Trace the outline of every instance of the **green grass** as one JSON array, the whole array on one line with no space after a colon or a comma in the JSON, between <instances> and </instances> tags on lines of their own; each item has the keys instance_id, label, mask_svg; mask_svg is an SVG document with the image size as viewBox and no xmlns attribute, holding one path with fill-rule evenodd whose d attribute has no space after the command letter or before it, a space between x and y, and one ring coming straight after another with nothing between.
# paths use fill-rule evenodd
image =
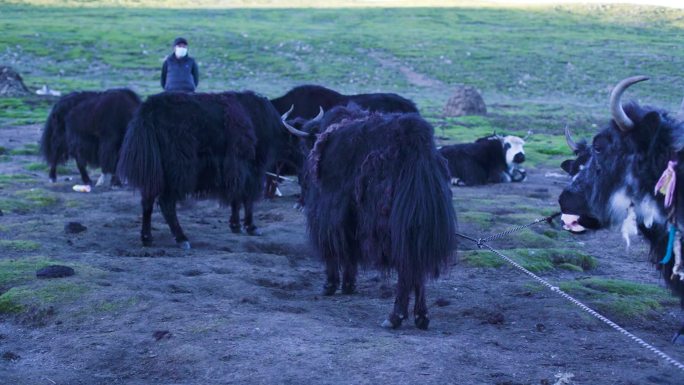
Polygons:
<instances>
[{"instance_id":1,"label":"green grass","mask_svg":"<svg viewBox=\"0 0 684 385\"><path fill-rule=\"evenodd\" d=\"M36 242L32 241L24 240L0 240L0 251L19 251L23 252L32 251L38 250L40 248L40 244Z\"/></svg>"},{"instance_id":2,"label":"green grass","mask_svg":"<svg viewBox=\"0 0 684 385\"><path fill-rule=\"evenodd\" d=\"M596 260L588 254L575 250L559 248L550 248L536 249L518 248L514 249L502 250L502 253L509 257L527 269L533 272L541 272L556 269L561 269L581 272L591 270L596 268L597 264ZM491 252L486 250L472 250L461 252L460 257L467 265L474 267L493 268L498 268L508 264L505 261Z\"/></svg>"},{"instance_id":3,"label":"green grass","mask_svg":"<svg viewBox=\"0 0 684 385\"><path fill-rule=\"evenodd\" d=\"M26 170L31 171L35 171L48 172L50 167L50 166L44 163L33 162L25 166ZM57 166L57 174L60 175L75 173L76 171L73 169L65 166Z\"/></svg>"},{"instance_id":4,"label":"green grass","mask_svg":"<svg viewBox=\"0 0 684 385\"><path fill-rule=\"evenodd\" d=\"M20 213L47 208L55 205L59 203L60 199L47 190L36 188L31 189L14 191L10 197L0 197L0 210L16 212Z\"/></svg>"},{"instance_id":5,"label":"green grass","mask_svg":"<svg viewBox=\"0 0 684 385\"><path fill-rule=\"evenodd\" d=\"M105 274L102 270L86 265L48 259L44 257L32 257L12 259L0 259L0 309L0 313L21 313L34 309L43 309L53 306L73 302L82 298L90 289L90 283L95 278L100 278ZM38 279L35 274L37 270L52 264L57 264L70 266L76 270L76 276L58 279Z\"/></svg>"},{"instance_id":6,"label":"green grass","mask_svg":"<svg viewBox=\"0 0 684 385\"><path fill-rule=\"evenodd\" d=\"M589 278L581 280L562 282L558 285L561 289L584 300L588 301L589 305L610 316L614 315L624 319L631 319L645 316L653 312L661 310L663 305L674 306L678 301L670 295L666 289L657 286L612 279Z\"/></svg>"},{"instance_id":7,"label":"green grass","mask_svg":"<svg viewBox=\"0 0 684 385\"><path fill-rule=\"evenodd\" d=\"M39 148L38 144L26 144L23 148L10 150L9 154L12 155L38 155L39 153Z\"/></svg>"},{"instance_id":8,"label":"green grass","mask_svg":"<svg viewBox=\"0 0 684 385\"><path fill-rule=\"evenodd\" d=\"M0 289L5 288L16 283L24 281L28 281L34 278L36 271L51 264L57 263L58 262L41 257L33 257L31 258L5 259L0 260Z\"/></svg>"}]
</instances>

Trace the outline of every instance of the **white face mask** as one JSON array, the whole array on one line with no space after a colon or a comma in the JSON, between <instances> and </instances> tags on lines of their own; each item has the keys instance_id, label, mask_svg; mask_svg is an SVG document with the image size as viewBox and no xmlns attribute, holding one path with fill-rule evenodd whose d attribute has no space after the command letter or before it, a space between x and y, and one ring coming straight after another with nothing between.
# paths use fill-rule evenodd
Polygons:
<instances>
[{"instance_id":1,"label":"white face mask","mask_svg":"<svg viewBox=\"0 0 684 385\"><path fill-rule=\"evenodd\" d=\"M178 58L181 58L187 55L187 48L185 47L178 46L174 47L175 56Z\"/></svg>"}]
</instances>

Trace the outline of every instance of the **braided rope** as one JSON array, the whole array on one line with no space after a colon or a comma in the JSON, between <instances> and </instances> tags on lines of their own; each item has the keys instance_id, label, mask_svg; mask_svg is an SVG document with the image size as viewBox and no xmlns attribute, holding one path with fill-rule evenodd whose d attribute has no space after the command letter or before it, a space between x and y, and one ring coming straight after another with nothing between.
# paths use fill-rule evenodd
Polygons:
<instances>
[{"instance_id":1,"label":"braided rope","mask_svg":"<svg viewBox=\"0 0 684 385\"><path fill-rule=\"evenodd\" d=\"M460 233L456 233L456 235L468 240L475 242L479 248L485 248L492 252L545 287L574 304L589 314L602 321L618 332L635 342L642 347L650 351L665 361L684 371L684 365L680 362L626 330L617 324L570 295L547 281L528 270L510 258L487 244L488 240L498 239L502 237L544 221L548 221L559 214L555 214L550 217L539 219L528 225L519 226L490 237L476 239Z\"/></svg>"}]
</instances>

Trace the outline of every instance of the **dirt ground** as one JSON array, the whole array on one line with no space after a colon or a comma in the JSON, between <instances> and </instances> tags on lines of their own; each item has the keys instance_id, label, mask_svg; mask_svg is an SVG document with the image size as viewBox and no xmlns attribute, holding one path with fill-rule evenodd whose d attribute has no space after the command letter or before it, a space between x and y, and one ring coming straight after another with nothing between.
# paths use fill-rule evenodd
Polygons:
<instances>
[{"instance_id":1,"label":"dirt ground","mask_svg":"<svg viewBox=\"0 0 684 385\"><path fill-rule=\"evenodd\" d=\"M28 174L33 179L0 189L0 198L20 189L43 189L58 202L39 210L5 213L0 219L0 238L31 240L41 245L35 252L8 250L1 259L19 259L37 255L73 266L77 275L60 279L78 288L54 305L0 318L0 384L47 384L181 384L194 385L245 383L310 384L639 384L684 384L684 374L510 267L494 269L470 267L456 258L448 274L427 286L431 320L429 331L417 330L410 321L396 331L379 327L393 303L394 277L384 277L371 270L361 273L357 294L321 297L324 278L322 264L313 257L307 244L305 217L294 207L297 185L285 183L284 197L256 205L256 221L264 234L258 237L232 234L228 228L228 210L211 201L188 202L180 207L179 218L194 248L189 251L178 250L158 210L153 214L154 247L142 248L139 239L141 217L138 194L128 189L95 188L89 195L71 191L77 174L60 175L58 183L50 185L44 171L27 172L25 166L40 159L26 154L0 163L0 174ZM553 174L557 169L529 169L526 183L453 189L459 216L469 210L536 214L556 207L556 199L566 180ZM617 233L605 231L576 237L561 237L565 247L591 250L600 267L586 274L661 285L658 275L647 261L645 244L637 238L629 250ZM641 320L620 320L624 327L676 358L684 359L684 347L668 343L682 316L677 306L669 306L656 316ZM10 149L38 142L40 125L0 128L0 144ZM460 231L471 235L490 234L511 226L498 220L488 225L460 220ZM88 228L81 234L65 234L64 224L77 220ZM541 275L554 282L576 273L554 270ZM491 202L499 197L519 197L519 202L495 208ZM514 235L491 246L508 249L521 243ZM558 225L539 224L534 231L561 231ZM462 243L462 249L473 249L473 244Z\"/></svg>"}]
</instances>

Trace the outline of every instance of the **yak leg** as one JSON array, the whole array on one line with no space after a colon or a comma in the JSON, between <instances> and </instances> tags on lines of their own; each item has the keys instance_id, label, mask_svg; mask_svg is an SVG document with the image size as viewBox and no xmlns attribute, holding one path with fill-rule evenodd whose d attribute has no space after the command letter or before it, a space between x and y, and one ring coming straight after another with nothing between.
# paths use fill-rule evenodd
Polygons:
<instances>
[{"instance_id":1,"label":"yak leg","mask_svg":"<svg viewBox=\"0 0 684 385\"><path fill-rule=\"evenodd\" d=\"M681 344L681 342L678 342L679 337L683 334L684 334L684 324L675 334L671 341L673 344L677 343Z\"/></svg>"},{"instance_id":2,"label":"yak leg","mask_svg":"<svg viewBox=\"0 0 684 385\"><path fill-rule=\"evenodd\" d=\"M356 290L356 277L358 269L356 258L352 258L347 261L344 268L342 284L342 294L354 294Z\"/></svg>"},{"instance_id":3,"label":"yak leg","mask_svg":"<svg viewBox=\"0 0 684 385\"><path fill-rule=\"evenodd\" d=\"M261 235L256 226L253 222L253 210L254 202L251 200L246 200L242 203L244 203L244 226L246 230L247 234L254 236Z\"/></svg>"},{"instance_id":4,"label":"yak leg","mask_svg":"<svg viewBox=\"0 0 684 385\"><path fill-rule=\"evenodd\" d=\"M113 173L111 179L111 186L122 186L122 183L120 179L119 178L116 173Z\"/></svg>"},{"instance_id":5,"label":"yak leg","mask_svg":"<svg viewBox=\"0 0 684 385\"><path fill-rule=\"evenodd\" d=\"M102 186L106 184L111 184L112 176L112 174L108 174L103 172L98 179L97 183L96 181L96 186Z\"/></svg>"},{"instance_id":6,"label":"yak leg","mask_svg":"<svg viewBox=\"0 0 684 385\"><path fill-rule=\"evenodd\" d=\"M324 286L323 295L328 296L334 295L338 288L340 280L340 277L338 265L338 258L328 254L325 255L326 267L326 272L327 280Z\"/></svg>"},{"instance_id":7,"label":"yak leg","mask_svg":"<svg viewBox=\"0 0 684 385\"><path fill-rule=\"evenodd\" d=\"M415 285L415 300L414 309L415 323L416 327L423 330L427 330L429 325L428 310L426 302L425 287L424 282L421 282Z\"/></svg>"},{"instance_id":8,"label":"yak leg","mask_svg":"<svg viewBox=\"0 0 684 385\"><path fill-rule=\"evenodd\" d=\"M141 202L143 213L142 222L141 239L144 246L149 246L152 244L151 225L151 219L155 197L143 197Z\"/></svg>"},{"instance_id":9,"label":"yak leg","mask_svg":"<svg viewBox=\"0 0 684 385\"><path fill-rule=\"evenodd\" d=\"M50 182L55 183L56 181L57 176L56 175L57 164L55 163L56 164L51 164L49 172L49 178Z\"/></svg>"},{"instance_id":10,"label":"yak leg","mask_svg":"<svg viewBox=\"0 0 684 385\"><path fill-rule=\"evenodd\" d=\"M160 208L165 219L178 245L182 248L187 250L191 248L189 241L183 232L178 221L176 211L176 200L172 198L161 196L159 199Z\"/></svg>"},{"instance_id":11,"label":"yak leg","mask_svg":"<svg viewBox=\"0 0 684 385\"><path fill-rule=\"evenodd\" d=\"M403 320L407 318L408 312L408 306L410 290L411 290L410 285L406 284L403 279L400 272L397 287L397 295L395 299L394 307L388 318L382 323L382 327L395 329L401 326Z\"/></svg>"},{"instance_id":12,"label":"yak leg","mask_svg":"<svg viewBox=\"0 0 684 385\"><path fill-rule=\"evenodd\" d=\"M79 156L76 160L78 170L81 176L82 182L86 185L90 185L93 183L92 182L88 174L86 167L86 163Z\"/></svg>"},{"instance_id":13,"label":"yak leg","mask_svg":"<svg viewBox=\"0 0 684 385\"><path fill-rule=\"evenodd\" d=\"M233 233L240 233L241 231L240 219L239 215L240 211L240 203L236 200L231 200L231 214L229 222L229 227Z\"/></svg>"}]
</instances>

